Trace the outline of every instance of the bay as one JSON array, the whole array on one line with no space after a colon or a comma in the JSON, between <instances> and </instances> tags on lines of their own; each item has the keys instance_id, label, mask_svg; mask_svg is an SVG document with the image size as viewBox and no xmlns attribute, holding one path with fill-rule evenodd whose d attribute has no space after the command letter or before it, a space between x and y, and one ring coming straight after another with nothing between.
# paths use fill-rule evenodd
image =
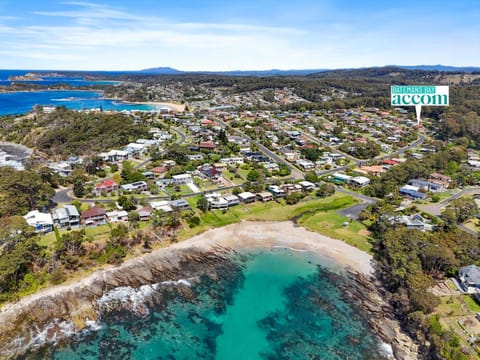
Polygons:
<instances>
[{"instance_id":1,"label":"bay","mask_svg":"<svg viewBox=\"0 0 480 360\"><path fill-rule=\"evenodd\" d=\"M70 90L52 91L32 91L18 92L0 93L0 115L21 114L31 111L35 105L48 106L65 106L70 109L78 110L85 109L97 109L122 111L124 110L131 111L135 110L146 111L150 111L155 110L155 106L143 104L137 104L125 103L120 101L102 98L102 93L95 91L74 91Z\"/></svg>"},{"instance_id":2,"label":"bay","mask_svg":"<svg viewBox=\"0 0 480 360\"><path fill-rule=\"evenodd\" d=\"M310 359L315 358L327 360L347 359L386 359L388 355L382 352L380 341L367 324L366 315L355 305L345 301L341 291L350 281L343 272L316 258L286 250L276 250L249 254L238 263L238 271L215 281L205 278L191 286L196 295L192 300L179 295L186 291L173 292L167 287L184 285L163 285L156 287L162 306L152 307L147 315L134 313L130 311L120 311L103 315L100 329L59 348L50 349L49 356L57 360L92 359L211 359L225 360L262 359Z\"/></svg>"}]
</instances>

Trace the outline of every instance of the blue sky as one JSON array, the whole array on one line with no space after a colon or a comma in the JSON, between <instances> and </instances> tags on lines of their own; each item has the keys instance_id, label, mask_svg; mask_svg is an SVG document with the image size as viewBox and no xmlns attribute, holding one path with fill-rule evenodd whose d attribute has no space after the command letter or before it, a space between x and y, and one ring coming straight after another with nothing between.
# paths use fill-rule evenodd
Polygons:
<instances>
[{"instance_id":1,"label":"blue sky","mask_svg":"<svg viewBox=\"0 0 480 360\"><path fill-rule=\"evenodd\" d=\"M104 1L0 0L0 68L13 69L135 70L160 66L170 66L182 70L226 70L332 68L379 66L392 64L413 65L424 64L465 65L480 66L480 4L475 0L435 1L427 0L405 1L339 0L250 0L238 1L200 0L196 1L178 0L114 0Z\"/></svg>"}]
</instances>

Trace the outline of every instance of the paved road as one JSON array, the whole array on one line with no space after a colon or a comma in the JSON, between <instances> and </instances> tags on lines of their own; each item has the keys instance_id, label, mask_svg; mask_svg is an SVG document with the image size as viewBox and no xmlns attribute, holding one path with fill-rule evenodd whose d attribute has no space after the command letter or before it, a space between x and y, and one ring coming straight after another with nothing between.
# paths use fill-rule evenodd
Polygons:
<instances>
[{"instance_id":1,"label":"paved road","mask_svg":"<svg viewBox=\"0 0 480 360\"><path fill-rule=\"evenodd\" d=\"M178 128L174 127L170 127L170 130L173 130L179 137L176 142L180 145L184 144L186 141L187 136Z\"/></svg>"},{"instance_id":2,"label":"paved road","mask_svg":"<svg viewBox=\"0 0 480 360\"><path fill-rule=\"evenodd\" d=\"M286 165L291 171L291 177L295 179L303 179L305 174L290 163L273 152L259 142L253 139L242 131L236 128L232 128L236 133L238 135L247 140L251 143L256 145L263 154L267 156L271 159L278 163ZM223 120L216 119L215 121L222 125L222 126L226 128L228 126Z\"/></svg>"},{"instance_id":3,"label":"paved road","mask_svg":"<svg viewBox=\"0 0 480 360\"><path fill-rule=\"evenodd\" d=\"M463 196L469 195L480 194L480 187L474 187L472 188L467 188L460 191L436 204L420 205L419 208L423 211L436 216L440 215L444 207L450 202L455 199L457 199Z\"/></svg>"},{"instance_id":4,"label":"paved road","mask_svg":"<svg viewBox=\"0 0 480 360\"><path fill-rule=\"evenodd\" d=\"M366 208L370 205L376 203L378 200L367 196L362 194L359 194L349 190L340 187L336 187L336 191L349 195L361 201L359 203L354 205L348 208L338 211L339 214L347 217L353 219L358 219L360 212Z\"/></svg>"},{"instance_id":5,"label":"paved road","mask_svg":"<svg viewBox=\"0 0 480 360\"><path fill-rule=\"evenodd\" d=\"M64 188L66 189L61 189L57 190L55 194L51 199L51 200L57 204L66 203L71 203L72 199L69 195L68 193L73 190L70 188Z\"/></svg>"}]
</instances>

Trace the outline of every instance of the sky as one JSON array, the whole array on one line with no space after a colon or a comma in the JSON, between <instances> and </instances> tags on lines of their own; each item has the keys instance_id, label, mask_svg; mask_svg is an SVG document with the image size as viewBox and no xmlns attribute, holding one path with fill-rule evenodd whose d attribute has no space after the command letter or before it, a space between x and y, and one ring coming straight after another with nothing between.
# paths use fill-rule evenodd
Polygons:
<instances>
[{"instance_id":1,"label":"sky","mask_svg":"<svg viewBox=\"0 0 480 360\"><path fill-rule=\"evenodd\" d=\"M0 69L115 70L136 70L165 66L187 71L350 68L374 66L436 64L456 66L480 66L480 2L473 0L405 0L401 1L343 0L247 0L239 1L217 0L112 0L104 1L0 0Z\"/></svg>"}]
</instances>

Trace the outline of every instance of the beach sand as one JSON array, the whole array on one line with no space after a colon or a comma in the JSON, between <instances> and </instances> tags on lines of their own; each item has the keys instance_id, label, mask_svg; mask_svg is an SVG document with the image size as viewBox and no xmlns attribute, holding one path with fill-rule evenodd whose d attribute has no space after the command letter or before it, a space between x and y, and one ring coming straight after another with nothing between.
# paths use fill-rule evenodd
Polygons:
<instances>
[{"instance_id":1,"label":"beach sand","mask_svg":"<svg viewBox=\"0 0 480 360\"><path fill-rule=\"evenodd\" d=\"M172 246L178 248L186 248L191 247L208 248L216 245L236 249L270 249L282 247L300 251L307 251L330 259L343 267L349 267L366 275L373 275L373 268L371 264L372 257L368 254L343 242L305 229L289 221L279 222L252 222L247 221L211 230Z\"/></svg>"},{"instance_id":2,"label":"beach sand","mask_svg":"<svg viewBox=\"0 0 480 360\"><path fill-rule=\"evenodd\" d=\"M137 104L144 104L159 107L168 107L172 109L176 112L182 112L184 111L186 107L185 104L179 104L167 102L141 102Z\"/></svg>"},{"instance_id":3,"label":"beach sand","mask_svg":"<svg viewBox=\"0 0 480 360\"><path fill-rule=\"evenodd\" d=\"M212 229L194 237L167 247L157 249L148 254L128 260L118 266L112 266L96 271L79 281L57 286L53 286L23 298L18 302L3 305L0 311L0 320L2 317L2 313L31 304L41 298L51 296L63 292L68 292L80 288L87 287L99 278L104 278L108 272L114 272L121 271L142 262L148 258L161 260L163 258L177 255L179 251L186 251L190 248L215 251L218 246L240 250L251 250L271 249L278 247L287 247L299 251L307 251L330 259L342 267L348 267L366 275L373 275L370 255L339 240L333 239L300 227L289 221L279 222L250 222L246 221L219 228Z\"/></svg>"}]
</instances>

